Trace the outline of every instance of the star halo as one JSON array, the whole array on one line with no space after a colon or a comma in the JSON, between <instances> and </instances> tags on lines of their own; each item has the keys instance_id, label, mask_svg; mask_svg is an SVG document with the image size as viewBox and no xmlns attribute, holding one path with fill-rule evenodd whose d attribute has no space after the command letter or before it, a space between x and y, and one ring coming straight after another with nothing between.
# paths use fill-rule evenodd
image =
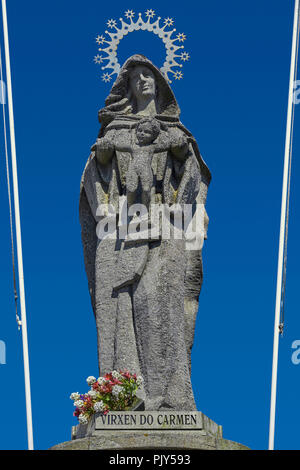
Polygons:
<instances>
[{"instance_id":1,"label":"star halo","mask_svg":"<svg viewBox=\"0 0 300 470\"><path fill-rule=\"evenodd\" d=\"M144 14L147 20L143 21L142 13L138 13L136 21L134 20L135 12L128 9L124 14L127 20L119 19L122 27L118 27L116 19L109 19L106 24L111 31L105 30L106 36L102 34L96 37L96 42L99 46L103 46L98 48L99 52L105 53L106 56L98 54L94 57L95 64L100 65L107 61L107 64L101 66L101 70L111 69L111 71L105 71L101 77L103 82L110 82L114 74L118 74L121 67L118 61L117 53L117 49L120 42L128 33L139 30L149 31L160 37L165 46L166 54L165 61L160 70L169 82L172 83L170 76L176 80L184 78L181 69L184 65L180 62L187 62L190 58L190 54L183 50L184 46L182 44L186 39L185 33L176 33L176 28L170 29L174 24L174 20L168 17L163 20L160 16L155 20L155 12L151 9L146 10ZM160 24L161 20L163 24Z\"/></svg>"}]
</instances>

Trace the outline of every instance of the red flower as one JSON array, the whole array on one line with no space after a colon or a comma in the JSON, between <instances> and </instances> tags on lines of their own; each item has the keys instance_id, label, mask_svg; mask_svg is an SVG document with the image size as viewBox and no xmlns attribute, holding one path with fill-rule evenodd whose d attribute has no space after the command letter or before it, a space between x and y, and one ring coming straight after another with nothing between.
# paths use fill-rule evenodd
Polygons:
<instances>
[{"instance_id":1,"label":"red flower","mask_svg":"<svg viewBox=\"0 0 300 470\"><path fill-rule=\"evenodd\" d=\"M112 389L112 386L109 384L105 384L101 386L100 387L100 392L105 394L107 393L111 393Z\"/></svg>"},{"instance_id":2,"label":"red flower","mask_svg":"<svg viewBox=\"0 0 300 470\"><path fill-rule=\"evenodd\" d=\"M131 377L131 373L130 375L129 371L125 370L124 371L120 371L120 372L125 378L130 379Z\"/></svg>"}]
</instances>

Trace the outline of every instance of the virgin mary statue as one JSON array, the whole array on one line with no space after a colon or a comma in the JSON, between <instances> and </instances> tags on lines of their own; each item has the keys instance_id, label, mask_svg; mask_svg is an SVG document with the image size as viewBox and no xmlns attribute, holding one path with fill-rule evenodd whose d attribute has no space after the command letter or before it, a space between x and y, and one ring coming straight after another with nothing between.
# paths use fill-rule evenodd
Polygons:
<instances>
[{"instance_id":1,"label":"virgin mary statue","mask_svg":"<svg viewBox=\"0 0 300 470\"><path fill-rule=\"evenodd\" d=\"M81 182L80 203L80 217L85 265L92 305L96 321L98 340L98 355L100 375L115 370L126 369L144 377L144 382L141 396L144 400L146 410L196 410L190 375L190 362L199 297L203 277L201 252L202 245L195 249L189 249L185 234L181 237L165 238L161 235L154 239L148 238L132 242L115 237L98 237L97 227L102 216L97 209L102 205L108 205L120 217L120 201L129 195L129 188L133 178L132 163L139 153L145 156L145 148L137 143L137 129L142 122L146 124L144 131L150 133L149 158L151 169L142 164L138 168L142 182L143 172L152 171L151 201L159 206L190 205L194 212L197 206L204 207L208 186L211 178L210 173L199 152L196 141L179 120L180 111L172 91L165 77L147 58L141 55L134 55L128 59L121 69L103 108L99 111L100 131L84 170ZM205 239L208 219L204 209L203 224L200 228ZM140 202L143 190L139 183L139 188L134 195L136 202Z\"/></svg>"}]
</instances>

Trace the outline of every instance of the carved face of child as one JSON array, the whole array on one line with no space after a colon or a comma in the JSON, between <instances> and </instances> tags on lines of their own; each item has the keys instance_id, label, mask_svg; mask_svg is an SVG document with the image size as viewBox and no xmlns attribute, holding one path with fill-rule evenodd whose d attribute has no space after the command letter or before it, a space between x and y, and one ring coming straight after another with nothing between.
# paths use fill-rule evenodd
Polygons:
<instances>
[{"instance_id":1,"label":"carved face of child","mask_svg":"<svg viewBox=\"0 0 300 470\"><path fill-rule=\"evenodd\" d=\"M137 127L136 131L136 135L138 142L142 145L149 144L153 142L156 136L156 134L152 125L151 122L141 122Z\"/></svg>"}]
</instances>

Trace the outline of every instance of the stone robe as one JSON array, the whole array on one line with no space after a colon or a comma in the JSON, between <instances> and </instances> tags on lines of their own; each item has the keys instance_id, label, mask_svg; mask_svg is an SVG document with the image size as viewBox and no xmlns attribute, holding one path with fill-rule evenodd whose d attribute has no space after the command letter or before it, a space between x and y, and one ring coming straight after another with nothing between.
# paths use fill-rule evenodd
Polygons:
<instances>
[{"instance_id":1,"label":"stone robe","mask_svg":"<svg viewBox=\"0 0 300 470\"><path fill-rule=\"evenodd\" d=\"M92 151L82 177L80 200L80 216L85 263L92 303L97 326L100 375L115 369L127 369L143 376L144 386L140 393L148 410L170 409L185 410L196 410L190 378L190 357L202 278L202 265L201 250L187 250L185 237L179 240L175 239L141 240L133 243L118 239L98 239L96 233L97 224L101 218L96 215L99 204L110 204L119 215L120 197L125 197L126 175L130 159L130 153L116 151L108 165L100 165ZM124 109L124 91L126 87L126 74L129 68L141 63L151 68L156 78L159 95L160 113L155 117L161 124L160 140L167 134L171 140L181 134L187 137L189 142L189 155L185 162L177 161L169 150L154 155L152 163L155 185L155 195L157 204L205 204L207 190L210 180L210 172L201 157L195 140L179 120L179 109L171 89L164 78L151 62L141 56L134 56L125 63L100 115L102 125L99 135L109 137L115 131L126 143L132 141L135 126L140 117ZM208 220L204 212L203 230L205 234Z\"/></svg>"}]
</instances>

